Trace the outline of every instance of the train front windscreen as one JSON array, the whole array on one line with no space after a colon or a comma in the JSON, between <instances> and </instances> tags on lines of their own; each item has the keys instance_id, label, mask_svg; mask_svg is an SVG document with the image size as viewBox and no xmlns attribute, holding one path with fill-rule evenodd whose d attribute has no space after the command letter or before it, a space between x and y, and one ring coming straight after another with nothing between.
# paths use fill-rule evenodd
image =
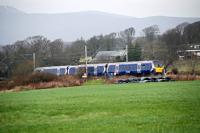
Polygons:
<instances>
[{"instance_id":1,"label":"train front windscreen","mask_svg":"<svg viewBox=\"0 0 200 133\"><path fill-rule=\"evenodd\" d=\"M164 73L164 67L162 63L158 61L154 61L153 64L154 62L154 69L155 73L162 74L160 73Z\"/></svg>"}]
</instances>

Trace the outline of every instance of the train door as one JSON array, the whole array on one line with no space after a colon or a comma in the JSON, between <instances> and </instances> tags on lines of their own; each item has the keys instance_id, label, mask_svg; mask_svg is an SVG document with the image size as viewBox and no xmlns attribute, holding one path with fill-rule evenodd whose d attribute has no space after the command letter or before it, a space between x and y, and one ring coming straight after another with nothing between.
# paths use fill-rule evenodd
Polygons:
<instances>
[{"instance_id":1,"label":"train door","mask_svg":"<svg viewBox=\"0 0 200 133\"><path fill-rule=\"evenodd\" d=\"M117 73L115 73L115 69L116 65L114 64L109 64L108 67L108 74L109 76L113 76Z\"/></svg>"},{"instance_id":2,"label":"train door","mask_svg":"<svg viewBox=\"0 0 200 133\"><path fill-rule=\"evenodd\" d=\"M138 63L137 66L137 73L140 74L141 72L141 63Z\"/></svg>"},{"instance_id":3,"label":"train door","mask_svg":"<svg viewBox=\"0 0 200 133\"><path fill-rule=\"evenodd\" d=\"M73 66L71 66L70 68L69 66L68 74L71 75L76 75L77 73L77 67Z\"/></svg>"},{"instance_id":4,"label":"train door","mask_svg":"<svg viewBox=\"0 0 200 133\"><path fill-rule=\"evenodd\" d=\"M88 76L94 76L95 67L93 66L88 66L87 68L87 72Z\"/></svg>"},{"instance_id":5,"label":"train door","mask_svg":"<svg viewBox=\"0 0 200 133\"><path fill-rule=\"evenodd\" d=\"M96 75L99 76L103 76L105 72L106 74L107 70L105 70L105 66L103 65L97 65L96 70Z\"/></svg>"},{"instance_id":6,"label":"train door","mask_svg":"<svg viewBox=\"0 0 200 133\"><path fill-rule=\"evenodd\" d=\"M57 76L60 76L60 68L57 68Z\"/></svg>"},{"instance_id":7,"label":"train door","mask_svg":"<svg viewBox=\"0 0 200 133\"><path fill-rule=\"evenodd\" d=\"M65 67L61 67L60 70L60 74L58 75L67 75L67 68Z\"/></svg>"},{"instance_id":8,"label":"train door","mask_svg":"<svg viewBox=\"0 0 200 133\"><path fill-rule=\"evenodd\" d=\"M119 64L116 64L115 73L115 75L119 75Z\"/></svg>"},{"instance_id":9,"label":"train door","mask_svg":"<svg viewBox=\"0 0 200 133\"><path fill-rule=\"evenodd\" d=\"M68 75L68 71L69 67L66 67L65 71L65 75Z\"/></svg>"}]
</instances>

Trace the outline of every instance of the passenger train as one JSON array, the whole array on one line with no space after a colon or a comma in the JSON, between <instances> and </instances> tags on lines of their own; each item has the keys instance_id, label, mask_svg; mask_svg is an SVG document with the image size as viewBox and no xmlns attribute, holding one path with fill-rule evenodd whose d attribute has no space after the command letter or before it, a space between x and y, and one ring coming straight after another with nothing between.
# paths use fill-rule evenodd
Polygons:
<instances>
[{"instance_id":1,"label":"passenger train","mask_svg":"<svg viewBox=\"0 0 200 133\"><path fill-rule=\"evenodd\" d=\"M94 64L88 64L87 67L87 75L90 76L99 76L108 75L112 76L117 75L139 75L158 74L163 74L165 73L164 66L158 61L136 61L132 62L122 62L112 63ZM57 66L43 67L39 67L35 69L35 71L40 72L44 72L54 74L59 76L62 75L76 75L81 69L85 69L86 67L86 65L76 65L74 66L69 65L65 66Z\"/></svg>"}]
</instances>

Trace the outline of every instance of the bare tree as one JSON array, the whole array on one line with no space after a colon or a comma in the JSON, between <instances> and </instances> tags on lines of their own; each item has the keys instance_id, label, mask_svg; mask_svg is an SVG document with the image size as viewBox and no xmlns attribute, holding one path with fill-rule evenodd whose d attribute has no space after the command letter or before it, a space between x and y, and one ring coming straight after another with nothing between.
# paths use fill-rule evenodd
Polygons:
<instances>
[{"instance_id":1,"label":"bare tree","mask_svg":"<svg viewBox=\"0 0 200 133\"><path fill-rule=\"evenodd\" d=\"M147 38L148 41L153 41L155 39L159 32L159 29L158 25L153 25L151 26L143 29L143 33L144 32L146 38Z\"/></svg>"},{"instance_id":2,"label":"bare tree","mask_svg":"<svg viewBox=\"0 0 200 133\"><path fill-rule=\"evenodd\" d=\"M132 45L135 34L135 29L133 27L129 27L131 28L125 29L125 30L120 32L119 35L124 41L126 45L130 46L131 45Z\"/></svg>"}]
</instances>

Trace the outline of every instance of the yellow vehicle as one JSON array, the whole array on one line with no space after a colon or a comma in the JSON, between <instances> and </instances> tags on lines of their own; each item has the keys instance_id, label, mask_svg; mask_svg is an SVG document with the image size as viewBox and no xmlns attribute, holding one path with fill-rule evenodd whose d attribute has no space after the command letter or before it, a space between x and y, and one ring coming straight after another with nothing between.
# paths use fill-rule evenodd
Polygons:
<instances>
[{"instance_id":1,"label":"yellow vehicle","mask_svg":"<svg viewBox=\"0 0 200 133\"><path fill-rule=\"evenodd\" d=\"M154 74L164 74L165 73L165 69L163 65L164 64L162 64L158 61L154 61Z\"/></svg>"}]
</instances>

